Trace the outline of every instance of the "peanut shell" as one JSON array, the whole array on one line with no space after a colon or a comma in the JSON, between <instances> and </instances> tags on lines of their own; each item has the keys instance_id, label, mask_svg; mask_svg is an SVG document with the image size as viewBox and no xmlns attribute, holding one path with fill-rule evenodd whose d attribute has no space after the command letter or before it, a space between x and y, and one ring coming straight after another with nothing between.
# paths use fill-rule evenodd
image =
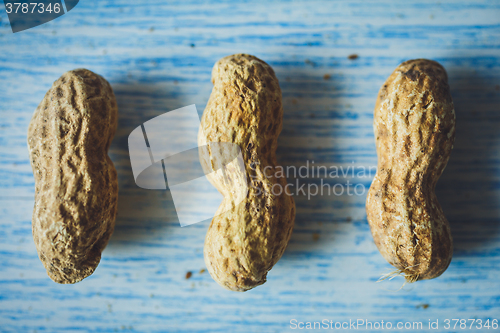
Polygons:
<instances>
[{"instance_id":1,"label":"peanut shell","mask_svg":"<svg viewBox=\"0 0 500 333\"><path fill-rule=\"evenodd\" d=\"M35 111L29 126L28 135L28 145L31 163L35 180L35 203L32 222L33 236L40 259L45 267L50 278L56 282L64 284L77 282L92 274L100 261L101 253L107 244L114 228L117 211L118 186L116 169L108 155L108 150L117 128L118 109L114 94L110 85L104 78L86 69L77 69L65 73L55 82Z\"/></svg>"},{"instance_id":2,"label":"peanut shell","mask_svg":"<svg viewBox=\"0 0 500 333\"><path fill-rule=\"evenodd\" d=\"M403 274L408 282L437 277L445 271L451 261L453 248L449 224L435 195L435 186L449 159L455 137L455 114L445 69L435 61L423 59L417 59L404 62L398 66L379 91L374 114L374 128L378 158L378 169L367 196L366 208L368 220L375 243L385 259Z\"/></svg>"},{"instance_id":3,"label":"peanut shell","mask_svg":"<svg viewBox=\"0 0 500 333\"><path fill-rule=\"evenodd\" d=\"M241 148L246 174L236 168L226 170L228 182L218 173L210 174L208 178L224 197L218 211L223 213L214 217L206 235L204 251L205 262L211 275L221 286L234 291L246 291L264 283L268 272L281 257L291 236L295 215L295 204L292 196L285 193L286 179L278 174L276 156L277 140L282 128L283 110L281 92L278 81L272 68L263 61L253 56L244 54L235 54L221 59L215 65L212 72L213 89L202 118L198 141L200 146L214 142L227 142L236 144ZM228 152L214 148L209 150L211 155L201 159L205 169L215 170ZM241 196L245 181L248 185L248 192L241 203L235 204L235 198Z\"/></svg>"}]
</instances>

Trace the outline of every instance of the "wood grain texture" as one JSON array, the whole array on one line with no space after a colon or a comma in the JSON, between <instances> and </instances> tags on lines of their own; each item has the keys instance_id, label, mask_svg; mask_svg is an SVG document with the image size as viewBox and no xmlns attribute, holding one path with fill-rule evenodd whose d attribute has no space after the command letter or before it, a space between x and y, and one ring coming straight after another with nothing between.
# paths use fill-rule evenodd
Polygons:
<instances>
[{"instance_id":1,"label":"wood grain texture","mask_svg":"<svg viewBox=\"0 0 500 333\"><path fill-rule=\"evenodd\" d=\"M147 5L125 0L82 1L71 12L44 25L12 35L3 6L0 5L0 332L116 332L289 332L291 319L302 321L365 319L375 321L422 321L451 318L492 318L500 316L500 113L500 5L494 1L455 1L437 4L433 1L330 2L254 2L150 1ZM268 276L268 283L241 295L223 290L204 272L203 243L209 221L180 229L169 192L141 190L134 183L128 155L127 138L130 132L145 121L170 110L195 103L200 114L205 107L212 88L210 75L213 64L222 57L240 52L253 54L272 65L282 89L284 110L283 129L278 141L277 161L286 166L339 167L339 177L304 177L287 177L290 183L312 188L326 184L336 187L338 195L295 195L297 210L295 227L287 250ZM378 90L396 66L407 59L426 58L439 61L447 70L457 118L455 146L445 172L437 184L437 196L450 223L454 244L454 257L447 271L437 279L424 281L394 293L404 283L402 278L375 284L379 276L393 269L378 252L370 234L364 207L366 192L353 196L354 184L361 184L367 191L375 172L360 173L360 169L376 165L377 160L373 135L373 109ZM115 231L95 273L77 285L56 285L48 278L36 252L31 233L31 215L34 199L34 182L26 146L26 132L32 113L54 81L65 71L84 67L100 74L113 85L120 113L118 130L109 152L119 175L120 197ZM358 54L358 59L347 59L350 54Z\"/></svg>"}]
</instances>

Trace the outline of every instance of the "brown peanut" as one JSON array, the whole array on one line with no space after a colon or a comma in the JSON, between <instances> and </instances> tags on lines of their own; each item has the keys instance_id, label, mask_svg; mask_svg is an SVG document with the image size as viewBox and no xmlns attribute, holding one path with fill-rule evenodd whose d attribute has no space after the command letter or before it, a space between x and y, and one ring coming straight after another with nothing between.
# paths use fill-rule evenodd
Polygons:
<instances>
[{"instance_id":1,"label":"brown peanut","mask_svg":"<svg viewBox=\"0 0 500 333\"><path fill-rule=\"evenodd\" d=\"M408 282L437 277L445 271L451 261L453 247L449 224L435 195L435 186L449 159L455 136L455 112L447 81L447 75L445 69L435 61L423 59L404 61L391 75L379 91L374 114L374 128L378 159L377 173L369 190L366 205L367 216L375 243L385 259L403 274Z\"/></svg>"},{"instance_id":2,"label":"brown peanut","mask_svg":"<svg viewBox=\"0 0 500 333\"><path fill-rule=\"evenodd\" d=\"M267 273L281 257L291 236L295 215L295 206L293 198L284 191L278 196L275 185L284 189L287 184L285 177L276 177L276 158L277 140L282 128L283 110L281 92L278 81L272 68L267 64L254 56L243 54L237 54L220 59L215 65L212 72L213 89L202 118L198 141L200 146L207 145L211 148L210 142L227 142L236 144L240 147L245 165L246 175L237 169L226 170L228 181L216 174L210 174L208 178L224 197L218 211L223 213L214 217L206 235L204 254L206 264L211 276L222 286L233 291L246 291L264 283ZM205 170L215 170L228 152L216 149L208 149L210 155L200 159ZM242 184L248 183L248 192L241 203L235 204L235 198L241 195Z\"/></svg>"},{"instance_id":3,"label":"brown peanut","mask_svg":"<svg viewBox=\"0 0 500 333\"><path fill-rule=\"evenodd\" d=\"M28 135L28 145L31 163L35 179L35 203L32 222L33 236L39 256L51 279L58 283L75 283L92 274L100 261L102 251L106 246L113 231L117 212L118 183L116 170L107 153L116 130L118 113L116 100L111 87L105 79L86 69L78 69L65 73L55 82L35 111L29 126Z\"/></svg>"}]
</instances>

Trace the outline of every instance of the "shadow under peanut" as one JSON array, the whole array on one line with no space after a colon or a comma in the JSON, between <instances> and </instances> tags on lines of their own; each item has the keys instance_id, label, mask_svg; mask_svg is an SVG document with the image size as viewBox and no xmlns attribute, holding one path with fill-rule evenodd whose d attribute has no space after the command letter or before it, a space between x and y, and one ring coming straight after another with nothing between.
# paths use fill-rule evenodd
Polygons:
<instances>
[{"instance_id":1,"label":"shadow under peanut","mask_svg":"<svg viewBox=\"0 0 500 333\"><path fill-rule=\"evenodd\" d=\"M500 129L500 92L499 81L493 77L479 74L472 70L464 69L455 71L449 71L449 81L456 112L456 138L449 162L437 184L436 193L446 216L449 220L454 242L454 256L466 256L481 248L487 247L491 243L497 241L500 230Z\"/></svg>"},{"instance_id":2,"label":"shadow under peanut","mask_svg":"<svg viewBox=\"0 0 500 333\"><path fill-rule=\"evenodd\" d=\"M129 156L128 137L131 132L146 121L178 107L170 104L168 90L157 84L144 84L128 83L125 79L125 83L112 83L119 110L119 120L118 129L110 149L110 154L118 173L119 188L118 213L114 232L109 244L110 247L125 247L134 242L151 241L165 236L163 230L169 227L179 227L178 220L169 190L150 190L141 188L136 185L133 175ZM182 101L175 101L176 104L182 104Z\"/></svg>"},{"instance_id":3,"label":"shadow under peanut","mask_svg":"<svg viewBox=\"0 0 500 333\"><path fill-rule=\"evenodd\" d=\"M314 176L302 177L298 174L301 167L304 175L307 162L309 160L309 172L311 172L311 163L329 165L335 165L341 162L336 159L337 155L331 147L338 147L335 132L332 128L340 125L342 120L337 117L332 117L332 113L341 113L343 98L332 94L340 89L334 74L328 75L325 79L324 74L332 71L331 66L321 71L307 63L287 64L274 67L279 80L282 92L284 113L283 122L283 128L278 140L277 161L285 170L289 167L296 172L286 172L290 191L293 195L296 206L295 226L289 243L283 257L306 257L316 249L321 248L325 242L330 242L333 234L339 223L351 221L348 205L355 198L350 197L333 195L333 190L329 196L325 193L314 194L320 184L320 179ZM325 180L331 186L343 181L342 179L331 179ZM298 190L302 186L303 191ZM325 100L329 101L327 106Z\"/></svg>"}]
</instances>

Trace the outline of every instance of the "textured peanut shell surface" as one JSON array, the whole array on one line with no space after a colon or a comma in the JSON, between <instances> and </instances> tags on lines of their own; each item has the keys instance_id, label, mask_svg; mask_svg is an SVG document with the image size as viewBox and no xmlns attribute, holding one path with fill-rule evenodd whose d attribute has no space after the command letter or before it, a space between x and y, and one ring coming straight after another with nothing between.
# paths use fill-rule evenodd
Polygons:
<instances>
[{"instance_id":1,"label":"textured peanut shell surface","mask_svg":"<svg viewBox=\"0 0 500 333\"><path fill-rule=\"evenodd\" d=\"M455 113L444 68L436 62L424 59L405 61L391 75L379 91L374 114L374 128L378 158L378 170L368 193L366 207L368 220L374 240L383 257L403 274L408 282L437 277L445 271L451 261L453 247L449 224L435 195L435 186L447 163L453 146L455 131Z\"/></svg>"},{"instance_id":2,"label":"textured peanut shell surface","mask_svg":"<svg viewBox=\"0 0 500 333\"><path fill-rule=\"evenodd\" d=\"M227 178L223 177L220 171L208 175L209 181L225 196L207 232L204 250L205 261L211 276L222 286L233 291L246 291L264 283L268 272L283 254L292 233L295 215L295 204L292 197L283 192L287 182L277 171L276 153L278 136L282 128L283 108L279 84L272 68L261 60L253 56L244 54L237 54L220 59L215 65L212 72L213 89L202 118L198 141L200 146L214 142L227 142L237 144L241 149L246 175L237 168L226 168ZM220 163L229 152L217 149L209 149L209 155L200 160L206 169L217 170ZM242 189L248 181L248 193ZM242 201L235 200L243 195Z\"/></svg>"},{"instance_id":3,"label":"textured peanut shell surface","mask_svg":"<svg viewBox=\"0 0 500 333\"><path fill-rule=\"evenodd\" d=\"M32 221L33 236L39 256L50 278L58 283L75 283L92 274L100 261L101 255L113 231L117 212L118 183L116 170L107 153L116 130L118 113L116 100L111 87L104 78L86 69L78 69L64 73L53 85L37 108L30 123L28 133L28 145L31 163L35 179L35 203Z\"/></svg>"}]
</instances>

